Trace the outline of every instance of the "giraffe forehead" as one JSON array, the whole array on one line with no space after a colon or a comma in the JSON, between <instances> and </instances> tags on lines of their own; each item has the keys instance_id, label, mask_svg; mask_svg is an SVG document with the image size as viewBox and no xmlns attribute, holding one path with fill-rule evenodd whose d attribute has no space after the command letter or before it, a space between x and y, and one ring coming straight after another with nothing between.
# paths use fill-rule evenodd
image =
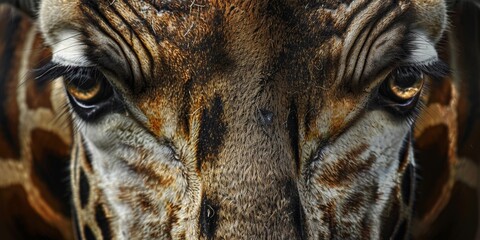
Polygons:
<instances>
[{"instance_id":1,"label":"giraffe forehead","mask_svg":"<svg viewBox=\"0 0 480 240\"><path fill-rule=\"evenodd\" d=\"M355 66L361 66L367 60L361 50L369 38L357 41L365 31L377 36L391 29L386 29L402 15L402 11L390 13L399 4L395 1L326 1L322 3L307 1L255 1L247 3L234 2L206 1L187 2L183 1L84 1L75 7L83 14L70 19L65 16L49 25L55 26L59 22L68 22L67 27L49 31L44 29L46 36L59 39L58 44L53 44L55 60L74 65L98 65L116 73L116 80L126 83L136 94L135 101L150 120L152 127L163 126L169 129L176 127L167 125L179 119L178 112L188 106L190 111L201 108L217 93L224 98L226 108L234 104L231 95L252 102L262 102L256 96L260 91L276 100L263 103L265 108L277 109L276 115L286 115L289 105L280 95L299 100L312 94L318 102L336 94L324 94L323 89L345 79L360 78L355 73ZM347 121L347 114L335 113L334 131L338 131ZM384 40L392 43L386 46L399 45L401 31L396 31ZM353 108L364 103L365 94L354 96L349 105ZM381 58L387 50L376 46L375 60ZM307 112L308 101L298 102L299 111ZM380 25L379 29L367 29L371 25ZM333 91L338 92L346 89L332 87ZM77 26L77 22L88 23Z\"/></svg>"},{"instance_id":2,"label":"giraffe forehead","mask_svg":"<svg viewBox=\"0 0 480 240\"><path fill-rule=\"evenodd\" d=\"M390 1L325 1L321 3L309 1L252 1L248 3L212 1L197 1L193 2L177 1L84 1L73 6L80 9L81 15L59 16L50 12L41 15L43 30L48 41L52 43L55 54L54 59L75 65L99 65L115 72L123 78L128 78L134 88L140 88L145 85L167 84L173 81L193 79L206 81L218 72L230 78L241 75L248 70L271 75L280 72L284 78L298 78L310 81L316 79L333 79L342 66L348 63L342 60L342 55L348 55L350 45L363 45L354 41L367 25L378 24L377 19L384 25L397 21L401 13L388 18L382 17L398 4L409 5L402 2ZM387 39L395 45L399 45L401 31L397 32ZM375 54L375 58L381 58L383 54ZM289 71L278 70L286 67ZM43 8L49 9L47 2ZM85 21L89 24L78 24Z\"/></svg>"}]
</instances>

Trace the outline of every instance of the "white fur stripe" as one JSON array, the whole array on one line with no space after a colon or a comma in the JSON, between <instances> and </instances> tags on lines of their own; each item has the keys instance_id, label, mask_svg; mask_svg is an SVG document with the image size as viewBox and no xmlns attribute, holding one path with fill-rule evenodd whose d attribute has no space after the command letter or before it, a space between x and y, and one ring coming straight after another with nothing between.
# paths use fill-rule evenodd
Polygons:
<instances>
[{"instance_id":1,"label":"white fur stripe","mask_svg":"<svg viewBox=\"0 0 480 240\"><path fill-rule=\"evenodd\" d=\"M66 65L75 66L89 66L93 64L86 58L85 50L86 52L86 47L80 38L82 36L78 32L71 30L63 30L58 35L58 41L52 45L53 52L53 56L52 61Z\"/></svg>"}]
</instances>

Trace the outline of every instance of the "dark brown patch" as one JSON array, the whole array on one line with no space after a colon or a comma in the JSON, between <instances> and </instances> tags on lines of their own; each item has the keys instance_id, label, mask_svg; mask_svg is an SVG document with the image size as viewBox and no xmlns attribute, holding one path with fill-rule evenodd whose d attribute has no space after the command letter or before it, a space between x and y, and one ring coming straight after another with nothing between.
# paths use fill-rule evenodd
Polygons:
<instances>
[{"instance_id":1,"label":"dark brown patch","mask_svg":"<svg viewBox=\"0 0 480 240\"><path fill-rule=\"evenodd\" d=\"M446 78L444 79L439 79L434 81L430 81L430 93L427 106L428 105L432 105L430 104L438 103L444 106L446 106L450 105L450 103L452 96L452 92L450 79Z\"/></svg>"},{"instance_id":2,"label":"dark brown patch","mask_svg":"<svg viewBox=\"0 0 480 240\"><path fill-rule=\"evenodd\" d=\"M367 197L366 196L367 193L363 191L359 191L347 196L343 205L342 210L342 214L346 215L358 213L364 205Z\"/></svg>"},{"instance_id":3,"label":"dark brown patch","mask_svg":"<svg viewBox=\"0 0 480 240\"><path fill-rule=\"evenodd\" d=\"M39 73L34 70L42 69L40 68L52 60L52 52L50 48L44 43L44 38L43 38L41 33L37 31L32 48L32 52L31 61L28 62L28 69L32 69L34 73ZM36 82L37 86L41 88L42 84L42 82L37 81L37 79L33 80ZM33 76L31 77L38 77L37 74L32 74Z\"/></svg>"},{"instance_id":4,"label":"dark brown patch","mask_svg":"<svg viewBox=\"0 0 480 240\"><path fill-rule=\"evenodd\" d=\"M207 18L209 26L216 26L214 29L210 28L204 33L205 35L201 37L192 35L195 39L185 38L181 37L183 49L188 51L189 57L199 56L194 59L192 59L198 67L194 73L193 77L196 79L203 79L207 76L211 76L215 73L222 73L229 72L237 64L232 58L226 48L227 43L225 34L226 30L224 29L225 21L222 11L218 10L213 10ZM191 45L193 41L194 45ZM179 41L171 39L174 41Z\"/></svg>"},{"instance_id":5,"label":"dark brown patch","mask_svg":"<svg viewBox=\"0 0 480 240\"><path fill-rule=\"evenodd\" d=\"M416 211L419 217L423 217L427 213L442 194L442 190L450 176L448 150L449 146L448 137L449 132L447 126L443 125L439 125L425 129L424 134L417 138L415 142L415 158L417 160L419 180L417 184L416 193L417 191Z\"/></svg>"},{"instance_id":6,"label":"dark brown patch","mask_svg":"<svg viewBox=\"0 0 480 240\"><path fill-rule=\"evenodd\" d=\"M346 198L350 200L343 204L343 210L344 214L348 214L350 212L357 215L359 214L363 214L362 220L360 224L360 233L361 239L370 239L372 232L372 220L370 214L368 214L370 210L374 208L379 197L379 191L378 193L379 186L377 182L372 186L368 186L363 188L357 189L357 192L352 196ZM367 212L360 212L363 207Z\"/></svg>"},{"instance_id":7,"label":"dark brown patch","mask_svg":"<svg viewBox=\"0 0 480 240\"><path fill-rule=\"evenodd\" d=\"M55 209L59 210L66 215L70 215L69 204L71 197L71 192L65 190L70 188L70 176L69 172L70 160L70 147L63 142L58 136L46 131L38 129L36 129L31 132L31 136L32 172L33 183L41 190L40 193L51 205Z\"/></svg>"},{"instance_id":8,"label":"dark brown patch","mask_svg":"<svg viewBox=\"0 0 480 240\"><path fill-rule=\"evenodd\" d=\"M24 21L21 16L8 9L0 15L0 41L0 118L0 158L18 159L20 155L20 146L18 133L19 107L16 101L17 82L21 76L18 76L19 61L22 51L19 47L18 43L22 41L27 31L29 26L28 22Z\"/></svg>"},{"instance_id":9,"label":"dark brown patch","mask_svg":"<svg viewBox=\"0 0 480 240\"><path fill-rule=\"evenodd\" d=\"M171 185L173 183L174 179L170 176L168 176L162 175L156 172L154 167L152 166L139 164L135 165L131 164L126 165L133 171L142 176L144 176L143 180L148 186L152 186L154 188L159 187L157 186L167 187Z\"/></svg>"},{"instance_id":10,"label":"dark brown patch","mask_svg":"<svg viewBox=\"0 0 480 240\"><path fill-rule=\"evenodd\" d=\"M3 136L0 136L0 161L9 159L8 160L12 159L13 160L17 160L19 157L19 149L14 147L12 147L12 142L10 142L11 139L4 138ZM6 134L0 130L0 135Z\"/></svg>"},{"instance_id":11,"label":"dark brown patch","mask_svg":"<svg viewBox=\"0 0 480 240\"><path fill-rule=\"evenodd\" d=\"M85 208L85 207L89 200L90 192L90 185L87 177L85 174L84 170L81 168L80 167L79 186L79 194L80 198L81 208Z\"/></svg>"},{"instance_id":12,"label":"dark brown patch","mask_svg":"<svg viewBox=\"0 0 480 240\"><path fill-rule=\"evenodd\" d=\"M460 146L467 146L467 142L468 138L478 138L480 135L474 128L479 126L480 112L480 71L478 71L480 64L480 57L478 53L480 46L480 29L478 24L478 20L480 15L480 11L478 7L478 1L464 1L455 3L451 12L451 35L454 39L450 40L456 45L453 47L457 64L455 71L458 75L458 79L452 80L452 82L460 82L459 116L460 127L458 141ZM480 161L478 152L473 159ZM477 147L478 140L472 144ZM445 48L446 52L451 48Z\"/></svg>"},{"instance_id":13,"label":"dark brown patch","mask_svg":"<svg viewBox=\"0 0 480 240\"><path fill-rule=\"evenodd\" d=\"M201 116L200 123L199 138L197 144L197 150L196 154L197 158L197 169L201 169L204 162L212 162L216 160L221 148L223 144L224 135L226 134L227 128L226 124L223 120L223 104L221 99L219 96L215 96L210 107L211 108L204 109Z\"/></svg>"},{"instance_id":14,"label":"dark brown patch","mask_svg":"<svg viewBox=\"0 0 480 240\"><path fill-rule=\"evenodd\" d=\"M201 231L202 235L206 237L208 239L213 239L214 237L218 219L218 213L219 207L214 204L207 197L203 196L202 201L200 212L200 216L199 223L200 221Z\"/></svg>"},{"instance_id":15,"label":"dark brown patch","mask_svg":"<svg viewBox=\"0 0 480 240\"><path fill-rule=\"evenodd\" d=\"M172 204L173 203L167 203L166 206L167 216L167 220L165 228L165 232L169 233L171 235L168 237L172 238L171 232L173 228L173 226L178 224L178 219L179 221L177 214L180 209L180 206Z\"/></svg>"},{"instance_id":16,"label":"dark brown patch","mask_svg":"<svg viewBox=\"0 0 480 240\"><path fill-rule=\"evenodd\" d=\"M457 181L453 188L451 199L447 205L437 218L433 222L429 231L419 236L415 236L416 239L471 239L475 239L477 228L479 221L478 211L479 211L477 190ZM418 227L413 224L413 228Z\"/></svg>"},{"instance_id":17,"label":"dark brown patch","mask_svg":"<svg viewBox=\"0 0 480 240\"><path fill-rule=\"evenodd\" d=\"M96 240L96 239L91 228L87 225L85 225L83 229L84 236L86 240Z\"/></svg>"},{"instance_id":18,"label":"dark brown patch","mask_svg":"<svg viewBox=\"0 0 480 240\"><path fill-rule=\"evenodd\" d=\"M294 155L295 165L297 169L297 172L300 171L300 163L299 142L299 129L298 116L297 107L294 101L293 100L290 104L289 111L287 119L287 127L292 153L293 157Z\"/></svg>"},{"instance_id":19,"label":"dark brown patch","mask_svg":"<svg viewBox=\"0 0 480 240\"><path fill-rule=\"evenodd\" d=\"M141 210L145 212L149 212L153 214L158 214L158 208L153 202L149 196L148 194L142 192L138 193L135 192L136 188L132 187L127 194L126 192L122 193L128 196L127 201L129 201L140 206Z\"/></svg>"},{"instance_id":20,"label":"dark brown patch","mask_svg":"<svg viewBox=\"0 0 480 240\"><path fill-rule=\"evenodd\" d=\"M102 236L104 240L111 239L112 239L111 229L109 220L106 215L104 207L101 206L103 205L98 204L95 209L95 219L101 231Z\"/></svg>"},{"instance_id":21,"label":"dark brown patch","mask_svg":"<svg viewBox=\"0 0 480 240\"><path fill-rule=\"evenodd\" d=\"M51 91L51 85L48 85L44 87L40 88L39 88L38 84L36 84L30 81L29 81L25 84L27 84L27 99L26 101L27 105L30 109L45 108L52 109L53 107L52 106L49 98L43 97L50 95Z\"/></svg>"},{"instance_id":22,"label":"dark brown patch","mask_svg":"<svg viewBox=\"0 0 480 240\"><path fill-rule=\"evenodd\" d=\"M159 212L159 208L156 206L155 201L150 195L144 192L138 190L138 188L130 186L120 186L119 188L118 199L125 203L129 204L133 207L145 213L150 213L156 215L160 214Z\"/></svg>"},{"instance_id":23,"label":"dark brown patch","mask_svg":"<svg viewBox=\"0 0 480 240\"><path fill-rule=\"evenodd\" d=\"M373 164L376 160L376 157L372 154L364 161L358 161L359 155L363 153L367 149L367 145L361 145L356 147L346 154L346 156L333 164L329 164L324 166L322 173L317 179L320 184L330 186L335 186L348 184L358 176L367 171Z\"/></svg>"},{"instance_id":24,"label":"dark brown patch","mask_svg":"<svg viewBox=\"0 0 480 240\"><path fill-rule=\"evenodd\" d=\"M21 185L13 185L11 186L0 189L0 235L2 239L57 239L59 240L64 238L59 230L53 225L51 225L46 221L33 209L28 200L27 194ZM69 221L67 218L65 221Z\"/></svg>"}]
</instances>

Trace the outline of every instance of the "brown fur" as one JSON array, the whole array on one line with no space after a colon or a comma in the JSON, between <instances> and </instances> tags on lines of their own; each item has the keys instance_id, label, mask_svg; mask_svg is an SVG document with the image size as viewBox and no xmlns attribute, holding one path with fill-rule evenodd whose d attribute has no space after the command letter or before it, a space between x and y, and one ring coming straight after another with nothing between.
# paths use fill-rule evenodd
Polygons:
<instances>
[{"instance_id":1,"label":"brown fur","mask_svg":"<svg viewBox=\"0 0 480 240\"><path fill-rule=\"evenodd\" d=\"M181 2L155 3L118 1L114 3L85 1L81 4L66 4L66 11L73 11L59 21L51 8L63 5L49 1L43 3L40 21L48 42L53 44L60 39L61 30L69 28L89 33L81 38L90 45L99 46L103 40L98 36L107 35L113 42L91 50L90 59L97 59L114 78L113 82L146 118L145 127L178 155L188 182L188 196L199 194L183 207L182 216L170 234L174 238L184 234L190 238L195 236L232 238L245 237L302 238L307 236L356 237L360 230L365 234L376 234L368 215L363 216L367 222L350 226L352 230L344 228L336 212L340 204L333 199L326 202L319 196L307 197L303 189L300 197L294 198L297 186L304 189L301 172L308 168L307 162L318 146L302 155L302 146L307 144L305 128L301 123L306 115L306 105L314 106L316 115L309 116L321 127L327 119L331 124L326 132L317 126L309 138L315 146L319 140L326 139L333 143L361 119L369 90L383 79L377 78L362 79L355 68L338 69L346 51L342 48L354 21L375 21L377 12L385 12L381 23L371 28L372 34L377 36L387 28L395 36L405 35L411 22L401 18L409 12L416 13L408 2L402 2L393 10L389 10L389 2L364 3L355 1L347 11L346 5L331 3L327 6L306 5L301 2L280 2L262 1L247 3L204 1L190 5ZM173 199L185 198L181 185L151 185L151 181L158 183L171 171L166 164L146 161L152 153L148 150L135 149L140 155L134 159L123 159L130 170L142 177L145 190L119 193L118 197L106 195L107 204L114 209L117 199L132 209L147 209L152 203L164 210L168 204L153 198L160 191L174 191ZM344 184L342 178L352 183L364 175L368 176L374 165L380 164L372 152L367 161L356 164L347 162L359 158L364 151L344 153L343 165L324 166L321 175L315 174L312 183L321 186ZM149 232L166 231L160 226L171 225L170 220L155 217L157 224L151 227L134 224L122 227L122 215L113 225L124 229L134 237L148 236ZM365 186L374 190L364 193L360 216L368 213L378 184L373 181ZM259 109L269 110L275 120L268 126L259 124ZM311 221L321 212L325 212L320 221L327 225L328 231L317 229ZM205 211L214 211L216 216L204 223L192 221L205 215ZM109 64L103 56L113 55L118 65L130 66L121 70ZM94 170L98 171L111 163L94 158ZM374 76L378 72L368 64L363 75ZM362 57L363 52L353 43L351 53ZM152 216L155 212L143 212L135 210L135 216ZM134 200L139 193L151 203ZM316 84L323 86L335 86L328 91L316 88ZM308 206L303 210L301 202L312 198L321 198L311 202L303 202ZM79 224L88 223L88 215L79 218ZM401 45L402 38L394 37L393 45ZM432 41L440 34L438 30L431 33ZM343 17L336 17L328 11L338 11ZM361 19L358 14L364 7L366 12ZM432 18L440 26L443 18ZM302 96L314 96L318 99L307 100ZM98 185L102 185L102 176L97 176ZM168 9L156 16L158 9ZM378 50L389 45L378 44ZM365 88L366 92L349 90ZM184 181L179 175L174 182ZM77 24L88 21L91 25ZM344 192L345 198L353 193ZM318 28L324 24L331 28ZM393 54L400 49L392 48ZM306 59L308 53L315 53ZM200 230L187 230L192 227Z\"/></svg>"},{"instance_id":2,"label":"brown fur","mask_svg":"<svg viewBox=\"0 0 480 240\"><path fill-rule=\"evenodd\" d=\"M383 79L377 78L359 79L355 69L345 69L343 73L337 69L342 59L342 38L352 22L358 22L347 14L336 18L328 12L335 9L343 12L345 5L326 0L320 10L307 12L319 6L300 2L216 2L212 1L188 3L172 2L161 17L155 17L155 9L144 8L143 1L131 2L133 10L124 2L98 2L98 9L75 3L63 4L59 1L43 1L41 26L49 44L54 44L61 29L68 28L90 32L81 39L98 47L91 49L89 57L97 60L112 77L112 82L146 118L130 113L140 123L172 153L172 160L181 162L180 168L149 159L153 152L146 148L131 149L137 156L118 160L134 175L140 176L145 189L127 185L121 186L118 198L136 211L129 226L123 226L133 237L166 238L220 237L229 238L265 237L290 239L316 236L339 238L371 238L376 234L370 218L365 214L362 221L353 223L337 216L337 209L345 215L362 215L381 198L377 183L372 178L366 186L354 186L355 181L379 162L373 154L363 161L348 162L353 159L360 159L368 146L360 145L341 155L339 164L322 166L322 174L309 175L308 163L325 145L332 144L362 121L368 90ZM113 210L112 203L99 171L110 163L95 157L82 142L80 134L76 134L72 168L72 177L78 234L84 238L90 235L119 237L119 214ZM425 28L432 42L438 39L445 24L444 3L431 1L413 1L412 5L401 1L399 9L386 17L385 24L410 11L412 19L400 21L395 27L394 36L404 34L412 21L420 28ZM402 162L398 167L398 185L389 197L389 205L382 214L385 223L381 228L383 236L407 236L411 209L411 199L404 203L400 187L408 161L402 156ZM344 203L336 199L318 200L314 196L306 197L312 185L302 182L305 174L313 178L315 184L336 189L343 185L352 187L343 192ZM87 205L81 208L82 174L89 184ZM116 41L124 50L103 43L98 34L99 29ZM139 216L156 217L156 221L143 225L135 221ZM129 67L115 68L101 57L114 55L115 64ZM33 103L31 99L28 106L45 108L50 105L48 101ZM386 10L386 2L377 9L372 9L369 15ZM323 222L327 229L315 229L315 221ZM160 193L173 190L168 202ZM101 19L97 11L105 13L108 24ZM140 21L134 14L145 16L149 21ZM209 216L206 225L198 222L205 216ZM449 138L449 151L457 143ZM39 90L28 87L33 96ZM265 120L265 113L269 113L272 120ZM359 49L352 49L352 53L362 54ZM366 90L352 93L351 88ZM58 21L58 12L62 12L62 20ZM321 128L330 120L327 130ZM367 70L366 75L377 74ZM392 45L401 43L398 38Z\"/></svg>"},{"instance_id":3,"label":"brown fur","mask_svg":"<svg viewBox=\"0 0 480 240\"><path fill-rule=\"evenodd\" d=\"M68 116L62 114L65 102L63 93L60 89L58 83L53 83L41 88L33 81L32 69L41 61L48 60L49 50L43 46L43 41L30 20L13 9L2 5L0 9L0 55L2 82L2 108L6 110L0 118L5 117L7 121L0 128L0 190L2 194L0 201L2 207L0 221L0 235L2 239L21 239L45 237L51 239L69 239L73 237L71 231L69 195L68 185L69 147L71 143L69 121ZM27 64L22 68L22 62Z\"/></svg>"}]
</instances>

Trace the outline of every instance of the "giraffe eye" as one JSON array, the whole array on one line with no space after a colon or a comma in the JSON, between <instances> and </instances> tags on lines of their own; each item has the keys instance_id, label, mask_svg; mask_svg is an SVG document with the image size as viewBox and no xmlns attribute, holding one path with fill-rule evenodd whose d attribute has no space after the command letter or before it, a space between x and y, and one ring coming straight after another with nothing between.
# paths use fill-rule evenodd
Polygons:
<instances>
[{"instance_id":1,"label":"giraffe eye","mask_svg":"<svg viewBox=\"0 0 480 240\"><path fill-rule=\"evenodd\" d=\"M424 83L424 74L420 71L413 69L403 69L399 68L393 76L391 75L387 80L387 88L394 99L400 102L403 101L407 101L413 98L418 95L421 91L423 87Z\"/></svg>"},{"instance_id":2,"label":"giraffe eye","mask_svg":"<svg viewBox=\"0 0 480 240\"><path fill-rule=\"evenodd\" d=\"M389 75L380 88L380 98L382 105L395 109L400 113L405 113L411 110L415 107L425 82L425 77L422 71L414 67L400 67L395 70Z\"/></svg>"},{"instance_id":3,"label":"giraffe eye","mask_svg":"<svg viewBox=\"0 0 480 240\"><path fill-rule=\"evenodd\" d=\"M89 69L81 69L71 74L64 76L65 81L66 89L71 98L79 105L85 108L92 107L106 100L111 97L113 92L111 87L108 82L102 74L95 70Z\"/></svg>"},{"instance_id":4,"label":"giraffe eye","mask_svg":"<svg viewBox=\"0 0 480 240\"><path fill-rule=\"evenodd\" d=\"M103 74L98 69L87 67L76 67L74 68L70 68L64 75L65 88L73 110L82 118L85 120L93 120L98 117L103 113L118 109L118 107L122 106L112 86Z\"/></svg>"}]
</instances>

